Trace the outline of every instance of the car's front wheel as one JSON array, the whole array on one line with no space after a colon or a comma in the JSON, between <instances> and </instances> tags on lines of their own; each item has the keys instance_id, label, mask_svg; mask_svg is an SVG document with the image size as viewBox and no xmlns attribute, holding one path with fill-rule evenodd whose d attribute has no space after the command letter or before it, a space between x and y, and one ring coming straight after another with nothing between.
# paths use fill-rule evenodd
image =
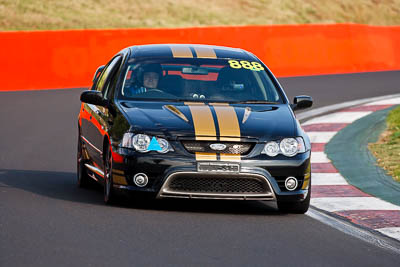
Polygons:
<instances>
[{"instance_id":1,"label":"car's front wheel","mask_svg":"<svg viewBox=\"0 0 400 267\"><path fill-rule=\"evenodd\" d=\"M116 199L116 194L114 189L113 188L112 170L113 162L112 157L111 148L107 146L106 151L104 151L105 155L104 160L104 200L106 204L110 204L115 203Z\"/></svg>"},{"instance_id":2,"label":"car's front wheel","mask_svg":"<svg viewBox=\"0 0 400 267\"><path fill-rule=\"evenodd\" d=\"M308 191L308 193L306 197L303 201L299 202L288 202L278 201L277 203L279 211L286 213L289 213L302 214L306 213L309 208L311 195L311 186Z\"/></svg>"}]
</instances>

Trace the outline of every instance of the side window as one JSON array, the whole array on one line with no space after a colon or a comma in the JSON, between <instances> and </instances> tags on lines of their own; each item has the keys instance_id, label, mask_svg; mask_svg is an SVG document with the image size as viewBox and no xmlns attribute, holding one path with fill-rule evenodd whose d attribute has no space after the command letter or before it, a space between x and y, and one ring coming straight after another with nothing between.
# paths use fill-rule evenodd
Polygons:
<instances>
[{"instance_id":1,"label":"side window","mask_svg":"<svg viewBox=\"0 0 400 267\"><path fill-rule=\"evenodd\" d=\"M121 56L116 56L118 57L113 58L110 62L105 68L102 73L96 85L96 90L98 91L102 91L104 96L106 94L105 90L107 89L107 86L108 82L107 81L110 75L111 73L112 75L114 68L120 66L116 63L119 63L121 58Z\"/></svg>"},{"instance_id":2,"label":"side window","mask_svg":"<svg viewBox=\"0 0 400 267\"><path fill-rule=\"evenodd\" d=\"M110 75L111 75L107 81L103 89L103 95L105 99L109 99L111 97L113 89L115 86L118 80L118 66L120 66L120 64L117 64L117 65L114 69ZM120 60L119 62L121 62Z\"/></svg>"},{"instance_id":3,"label":"side window","mask_svg":"<svg viewBox=\"0 0 400 267\"><path fill-rule=\"evenodd\" d=\"M110 73L105 85L104 84L103 90L102 92L105 99L109 99L111 97L113 89L115 86L118 80L118 70L120 67L122 63L122 57L119 57L119 60L118 60Z\"/></svg>"}]
</instances>

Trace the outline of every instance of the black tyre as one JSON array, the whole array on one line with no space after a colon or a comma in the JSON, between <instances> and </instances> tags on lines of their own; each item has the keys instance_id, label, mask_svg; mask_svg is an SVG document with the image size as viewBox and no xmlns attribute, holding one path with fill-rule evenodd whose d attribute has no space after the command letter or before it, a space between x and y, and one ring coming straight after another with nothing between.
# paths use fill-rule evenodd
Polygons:
<instances>
[{"instance_id":1,"label":"black tyre","mask_svg":"<svg viewBox=\"0 0 400 267\"><path fill-rule=\"evenodd\" d=\"M83 155L82 145L80 136L78 136L77 158L77 183L79 187L83 188L87 188L90 182L90 178L87 173L85 165L84 166L85 162Z\"/></svg>"},{"instance_id":2,"label":"black tyre","mask_svg":"<svg viewBox=\"0 0 400 267\"><path fill-rule=\"evenodd\" d=\"M278 201L277 206L278 204L278 209L282 212L287 213L302 214L306 213L309 208L311 195L311 186L308 191L308 193L306 199L300 202L282 202Z\"/></svg>"},{"instance_id":3,"label":"black tyre","mask_svg":"<svg viewBox=\"0 0 400 267\"><path fill-rule=\"evenodd\" d=\"M116 193L113 187L112 170L113 163L111 150L107 145L107 147L104 152L105 157L104 158L104 200L106 204L112 204L116 202L116 197L117 199Z\"/></svg>"}]
</instances>

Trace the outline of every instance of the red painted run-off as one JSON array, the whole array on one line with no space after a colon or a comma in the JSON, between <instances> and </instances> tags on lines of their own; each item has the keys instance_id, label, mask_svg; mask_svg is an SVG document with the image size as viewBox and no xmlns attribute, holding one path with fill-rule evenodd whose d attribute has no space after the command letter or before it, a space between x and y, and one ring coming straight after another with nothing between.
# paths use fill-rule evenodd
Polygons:
<instances>
[{"instance_id":1,"label":"red painted run-off","mask_svg":"<svg viewBox=\"0 0 400 267\"><path fill-rule=\"evenodd\" d=\"M105 63L117 52L125 47L140 44L165 43L187 43L208 44L238 47L251 51L267 64L277 76L291 76L393 70L400 70L400 26L374 26L347 24L338 24L334 25L300 25L209 27L166 29L87 30L23 32L0 32L1 49L0 56L2 61L0 75L1 83L0 90L42 89L47 88L65 88L89 86L96 67Z\"/></svg>"}]
</instances>

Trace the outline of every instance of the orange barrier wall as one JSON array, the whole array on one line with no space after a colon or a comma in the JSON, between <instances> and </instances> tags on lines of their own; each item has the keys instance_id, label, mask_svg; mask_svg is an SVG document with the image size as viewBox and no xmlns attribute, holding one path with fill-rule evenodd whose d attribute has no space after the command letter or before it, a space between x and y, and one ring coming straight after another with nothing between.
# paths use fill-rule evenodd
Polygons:
<instances>
[{"instance_id":1,"label":"orange barrier wall","mask_svg":"<svg viewBox=\"0 0 400 267\"><path fill-rule=\"evenodd\" d=\"M336 24L332 25L295 25L219 27L206 27L165 29L85 30L18 32L0 32L1 52L0 90L17 90L86 87L90 85L93 74L98 66L104 64L116 53L124 47L140 44L163 43L192 43L221 45L242 48L252 52L268 65L277 76L291 76L393 70L400 70L400 26L385 27L350 24Z\"/></svg>"}]
</instances>

